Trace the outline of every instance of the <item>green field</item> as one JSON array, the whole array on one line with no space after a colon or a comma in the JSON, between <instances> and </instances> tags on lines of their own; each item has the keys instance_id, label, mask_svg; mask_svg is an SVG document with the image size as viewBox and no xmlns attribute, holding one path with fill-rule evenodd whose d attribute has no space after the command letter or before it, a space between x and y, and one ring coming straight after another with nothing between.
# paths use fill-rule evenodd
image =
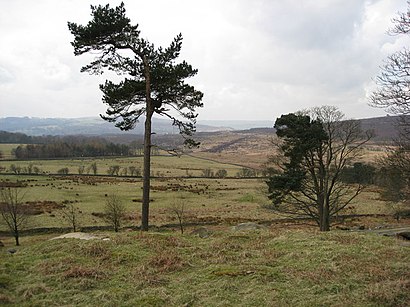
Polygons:
<instances>
[{"instance_id":1,"label":"green field","mask_svg":"<svg viewBox=\"0 0 410 307\"><path fill-rule=\"evenodd\" d=\"M24 200L40 211L30 217L27 229L51 228L51 234L23 234L20 246L13 255L6 251L14 246L13 238L7 235L6 225L0 221L1 240L6 247L0 249L0 305L11 306L268 306L407 306L410 300L409 245L393 237L385 237L369 232L356 232L337 230L347 225L352 228L408 225L407 219L398 223L388 216L391 212L389 205L381 200L376 187L368 187L343 214L381 214L381 216L351 218L334 227L330 233L318 233L315 227L287 220L265 207L269 201L266 195L266 184L262 178L235 178L241 167L185 156L179 157L153 156L153 173L157 174L151 182L150 224L154 227L146 234L135 230L139 226L142 194L142 182L140 177L120 176L105 176L110 165L142 167L142 158L123 158L23 161L1 161L0 165L6 170L0 177L1 186L18 184L23 186ZM70 225L62 216L60 208L72 204L79 209L79 228L107 226L101 216L106 199L113 194L118 195L126 207L126 218L119 233L99 231L93 233L111 240L84 241L76 239L50 240L64 227L67 232ZM41 168L44 173L37 175L17 175L9 172L11 162L23 168L31 163ZM237 232L231 227L242 222L253 222L268 225L260 230ZM229 178L202 178L202 169L227 169ZM75 170L82 165L86 166L96 161L98 167L98 176L76 174ZM171 210L173 206L182 204L185 208L183 219L185 233L180 235L176 214ZM203 238L195 236L195 230L204 225L211 236ZM54 175L63 166L72 170L68 176Z\"/></svg>"},{"instance_id":2,"label":"green field","mask_svg":"<svg viewBox=\"0 0 410 307\"><path fill-rule=\"evenodd\" d=\"M266 185L262 178L247 179L233 178L242 167L209 161L188 156L155 156L152 162L153 173L159 176L152 179L150 223L157 226L175 223L176 216L169 210L173 205L183 203L185 208L184 221L188 223L214 223L223 222L231 224L243 221L264 222L281 217L264 207L269 201L266 194ZM43 214L34 215L30 220L30 228L57 227L64 223L60 213L62 205L73 204L82 211L80 223L83 226L93 226L104 225L104 221L97 216L103 209L108 196L115 194L120 197L126 207L127 217L124 227L138 226L140 222L140 210L142 195L142 178L126 176L103 176L111 165L120 165L122 169L131 166L142 167L142 157L133 158L115 158L60 160L18 161L14 164L23 168L31 164L40 168L47 173L56 174L59 168L66 167L75 171L81 165L97 164L99 176L76 175L60 176L43 174L39 175L14 175L9 170L10 161L1 161L0 165L8 171L0 176L0 182L22 182L24 186L24 200L36 203L52 202L61 207L45 208ZM369 189L359 196L356 201L345 213L350 214L385 214L390 212L386 203L380 200L377 191ZM219 169L225 169L230 177L222 179L188 177L202 175L202 169L210 168L215 172ZM0 222L0 230L6 230L5 225Z\"/></svg>"},{"instance_id":3,"label":"green field","mask_svg":"<svg viewBox=\"0 0 410 307\"><path fill-rule=\"evenodd\" d=\"M4 306L404 306L408 306L410 299L409 247L403 246L396 239L383 237L373 234L364 234L335 231L328 233L320 233L311 230L273 227L252 232L238 233L225 226L214 230L210 237L204 238L189 234L183 235L173 232L148 232L98 233L102 236L109 237L110 241L86 241L74 239L47 240L51 236L37 236L24 239L22 247L13 255L4 252L0 252L0 304Z\"/></svg>"},{"instance_id":4,"label":"green field","mask_svg":"<svg viewBox=\"0 0 410 307\"><path fill-rule=\"evenodd\" d=\"M191 223L223 220L228 221L269 219L276 215L260 206L268 201L263 191L265 185L261 179L245 179L227 178L223 179L209 178L193 178L189 176L202 176L202 170L208 168L214 171L225 169L229 176L235 176L241 167L214 162L187 156L180 157L172 156L157 156L152 158L152 171L159 176L152 179L151 204L151 223L155 225L174 223L175 218L168 208L174 204L183 202L185 207L185 221ZM139 225L139 218L142 195L142 182L140 177L120 176L103 176L111 165L120 165L122 169L131 166L142 167L142 157L135 158L127 158L25 161L16 161L15 165L26 168L31 164L40 168L45 173L40 175L14 175L9 169L10 161L1 161L0 165L6 169L6 173L0 176L0 182L22 182L24 186L24 200L32 202L53 202L57 204L73 204L81 210L81 224L86 227L105 224L95 213L101 213L107 198L113 194L118 195L127 208L127 220L124 226L134 226ZM62 224L58 208L53 208L31 218L31 228L48 227L56 227ZM97 162L99 176L85 176L74 175L64 176L46 175L56 173L61 168L77 169L81 165L86 165ZM4 224L0 229L6 229Z\"/></svg>"},{"instance_id":5,"label":"green field","mask_svg":"<svg viewBox=\"0 0 410 307\"><path fill-rule=\"evenodd\" d=\"M12 155L12 150L18 146L20 144L0 144L0 152L2 153L3 157L3 159L13 159L15 158L13 154Z\"/></svg>"},{"instance_id":6,"label":"green field","mask_svg":"<svg viewBox=\"0 0 410 307\"><path fill-rule=\"evenodd\" d=\"M3 168L5 173L13 173L10 169L11 165L19 166L22 170L30 165L33 167L38 167L42 173L51 174L56 174L60 168L69 168L69 174L79 174L79 167L84 166L85 170L84 174L93 172L87 170L92 163L97 163L97 175L107 175L108 169L112 166L118 165L121 171L132 166L142 170L143 158L139 157L113 158L107 158L89 158L79 159L47 160L19 161L0 161L0 168ZM151 174L158 177L203 176L203 170L208 168L215 172L221 169L225 169L228 176L236 176L241 167L229 164L225 164L184 155L182 156L153 156L152 161Z\"/></svg>"}]
</instances>

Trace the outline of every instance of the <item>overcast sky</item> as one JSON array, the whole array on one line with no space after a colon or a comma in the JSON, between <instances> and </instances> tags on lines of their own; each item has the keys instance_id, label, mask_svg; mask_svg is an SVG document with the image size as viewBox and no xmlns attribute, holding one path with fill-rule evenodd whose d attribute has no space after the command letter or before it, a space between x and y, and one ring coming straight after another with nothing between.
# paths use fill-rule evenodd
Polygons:
<instances>
[{"instance_id":1,"label":"overcast sky","mask_svg":"<svg viewBox=\"0 0 410 307\"><path fill-rule=\"evenodd\" d=\"M408 38L386 35L387 29L392 26L391 19L400 11L406 11L406 0L222 0L124 0L127 14L133 23L139 24L141 34L157 46L169 44L175 35L181 32L184 38L181 57L200 71L189 82L205 93L199 119L228 119L273 120L282 114L314 106L327 105L336 105L350 118L360 118L386 115L383 110L375 109L367 105L367 97L374 86L373 81L384 58L389 54L409 43ZM89 56L74 56L70 42L74 39L67 29L67 21L85 24L90 20L90 4L106 4L107 1L61 0L0 0L0 117L17 116L48 117L75 117L96 116L107 109L102 102L98 84L111 76L105 75L99 77L80 72L80 68L91 60ZM121 1L109 1L114 7Z\"/></svg>"}]
</instances>

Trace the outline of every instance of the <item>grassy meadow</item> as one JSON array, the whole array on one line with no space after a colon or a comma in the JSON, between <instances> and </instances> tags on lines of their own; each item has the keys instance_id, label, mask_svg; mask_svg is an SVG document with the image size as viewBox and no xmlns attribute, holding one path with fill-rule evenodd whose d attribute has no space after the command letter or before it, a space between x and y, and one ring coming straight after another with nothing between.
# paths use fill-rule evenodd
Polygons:
<instances>
[{"instance_id":1,"label":"grassy meadow","mask_svg":"<svg viewBox=\"0 0 410 307\"><path fill-rule=\"evenodd\" d=\"M303 306L407 306L410 301L410 247L394 237L384 237L371 232L343 231L334 227L330 233L320 233L313 227L299 223L277 221L282 217L267 209L266 185L262 178L236 178L241 166L215 162L189 156L155 156L152 161L153 178L151 184L150 225L155 225L150 232L142 233L133 229L140 224L140 211L142 195L142 182L140 177L120 176L106 176L110 166L118 165L123 169L132 166L142 168L142 157L124 158L48 160L24 161L1 160L0 166L3 170L0 179L2 186L17 184L23 185L24 200L38 207L38 212L29 219L28 228L58 228L71 226L61 215L61 207L72 203L80 211L79 220L80 227L107 225L100 216L108 196L117 194L126 207L126 219L119 233L99 230L93 233L110 240L85 240L69 239L51 240L57 233L23 235L14 255L6 251L14 247L13 238L6 235L6 225L0 221L0 239L5 245L0 251L0 306ZM369 186L344 213L349 214L390 214L390 206L380 199L377 188ZM397 223L389 217L371 217L367 218L353 218L345 222L352 226L380 227L409 225L407 219ZM15 175L10 170L11 163L26 169L31 164L42 170L38 175ZM242 222L255 222L269 225L257 230L242 232L234 231L232 226ZM171 207L183 204L185 231L182 235ZM214 172L225 168L228 178L202 178L204 168ZM77 174L80 166L88 167L92 163L97 163L97 176ZM204 225L210 235L205 237L197 236L197 229ZM69 176L55 175L63 166L69 168Z\"/></svg>"},{"instance_id":2,"label":"grassy meadow","mask_svg":"<svg viewBox=\"0 0 410 307\"><path fill-rule=\"evenodd\" d=\"M3 159L13 159L14 157L14 155L12 153L13 149L17 147L19 145L17 144L0 144L0 152L2 153L3 157Z\"/></svg>"},{"instance_id":3,"label":"grassy meadow","mask_svg":"<svg viewBox=\"0 0 410 307\"><path fill-rule=\"evenodd\" d=\"M122 176L106 176L110 166L117 165L122 169L132 166L142 169L142 157L126 158L77 159L22 161L0 161L0 167L6 170L0 177L0 182L9 183L19 182L25 186L23 190L24 200L39 204L50 202L55 205L51 207L46 206L30 219L30 228L59 227L66 222L61 219L61 207L71 203L81 211L80 226L103 226L104 222L99 216L103 211L104 204L110 195L116 194L126 207L128 215L123 227L138 226L140 222L140 209L142 197L142 181L140 177ZM184 204L184 223L216 223L223 222L231 224L247 221L267 221L281 217L265 207L269 202L266 194L266 184L262 178L235 178L236 174L242 169L238 166L215 162L189 156L154 156L152 160L152 172L155 177L151 181L151 191L150 220L151 224L159 226L176 222L176 216L169 209L176 205ZM389 214L389 208L380 198L376 188L369 188L358 197L355 203L346 210L345 214ZM39 167L43 172L38 175L15 175L9 170L12 164L26 169L30 164ZM215 173L221 169L227 170L228 178L199 178L194 176L203 176L203 169L210 169ZM87 175L78 175L78 167L97 163L97 176ZM61 167L67 167L70 171L68 176L55 175ZM0 230L5 230L5 225L0 224Z\"/></svg>"},{"instance_id":4,"label":"grassy meadow","mask_svg":"<svg viewBox=\"0 0 410 307\"><path fill-rule=\"evenodd\" d=\"M172 231L142 233L136 232L100 233L101 236L108 237L109 241L87 241L72 239L48 240L50 236L37 236L25 239L21 248L14 254L0 252L0 303L4 306L256 306L408 306L410 299L409 247L403 246L394 238L382 237L374 234L333 231L329 233L319 233L311 229L283 228L273 227L251 232L234 232L228 227L221 226L213 231L211 237L203 238L190 234L182 235Z\"/></svg>"},{"instance_id":5,"label":"grassy meadow","mask_svg":"<svg viewBox=\"0 0 410 307\"><path fill-rule=\"evenodd\" d=\"M143 166L143 157L135 157L113 158L108 157L106 158L100 158L68 159L21 161L6 160L0 161L0 167L3 168L5 173L13 173L10 169L11 165L17 166L21 168L34 167L39 167L40 173L51 174L57 174L58 170L64 168L68 168L70 174L79 174L79 168L84 166L84 174L93 174L92 170L88 168L95 162L97 166L97 175L107 175L110 167L115 166L120 166L120 173L127 168L127 173L122 175L128 175L128 167L133 167L142 170ZM153 156L152 160L151 175L158 177L192 177L203 176L203 169L210 169L215 172L221 169L227 170L227 176L234 177L242 167L230 164L211 161L184 155L182 156Z\"/></svg>"}]
</instances>

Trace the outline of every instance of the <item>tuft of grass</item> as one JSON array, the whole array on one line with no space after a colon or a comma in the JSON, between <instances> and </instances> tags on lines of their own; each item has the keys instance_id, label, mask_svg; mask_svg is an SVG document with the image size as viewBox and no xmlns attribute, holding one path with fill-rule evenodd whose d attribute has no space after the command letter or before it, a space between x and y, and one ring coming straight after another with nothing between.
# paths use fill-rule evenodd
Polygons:
<instances>
[{"instance_id":1,"label":"tuft of grass","mask_svg":"<svg viewBox=\"0 0 410 307\"><path fill-rule=\"evenodd\" d=\"M408 247L399 245L395 238L383 237L368 233L356 233L337 231L322 233L307 229L299 230L272 228L265 231L236 234L227 227L218 226L213 229L214 236L204 239L191 235L180 235L175 232L126 232L110 235L111 241L100 241L60 240L44 241L35 236L11 256L5 253L0 253L0 301L2 305L19 306L66 305L85 306L95 305L108 306L191 306L324 306L406 306L410 299L409 283L410 279L409 266L410 255Z\"/></svg>"},{"instance_id":2,"label":"tuft of grass","mask_svg":"<svg viewBox=\"0 0 410 307\"><path fill-rule=\"evenodd\" d=\"M248 193L244 195L237 200L240 202L254 202L255 200L255 198L253 194Z\"/></svg>"},{"instance_id":3,"label":"tuft of grass","mask_svg":"<svg viewBox=\"0 0 410 307\"><path fill-rule=\"evenodd\" d=\"M71 267L66 271L62 273L63 278L85 278L98 279L102 279L104 278L106 274L104 271L94 267L89 267L78 265Z\"/></svg>"}]
</instances>

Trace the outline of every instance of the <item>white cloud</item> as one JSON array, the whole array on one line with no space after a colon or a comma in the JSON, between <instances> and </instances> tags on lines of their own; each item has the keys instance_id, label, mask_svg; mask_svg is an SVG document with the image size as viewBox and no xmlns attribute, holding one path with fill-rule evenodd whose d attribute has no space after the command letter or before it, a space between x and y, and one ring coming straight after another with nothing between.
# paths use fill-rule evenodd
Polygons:
<instances>
[{"instance_id":1,"label":"white cloud","mask_svg":"<svg viewBox=\"0 0 410 307\"><path fill-rule=\"evenodd\" d=\"M199 110L200 119L273 119L281 114L316 105L329 104L337 105L350 117L366 117L383 113L366 105L366 95L371 85L371 79L377 75L379 67L386 55L409 43L407 38L387 36L386 32L397 11L405 11L406 1L392 0L367 1L347 0L311 0L307 1L285 0L258 0L254 1L236 0L218 1L160 0L144 1L125 1L127 12L133 23L139 23L142 35L157 45L167 45L177 33L182 32L184 39L181 57L198 69L200 73L190 81L205 93L203 110ZM69 42L73 39L67 28L67 21L85 24L90 18L89 2L80 0L61 0L15 1L0 0L1 7L0 16L0 90L1 116L94 116L105 111L98 86L107 76L98 77L80 73L80 68L91 60L91 56L75 57ZM109 1L113 5L117 5L122 1Z\"/></svg>"}]
</instances>

